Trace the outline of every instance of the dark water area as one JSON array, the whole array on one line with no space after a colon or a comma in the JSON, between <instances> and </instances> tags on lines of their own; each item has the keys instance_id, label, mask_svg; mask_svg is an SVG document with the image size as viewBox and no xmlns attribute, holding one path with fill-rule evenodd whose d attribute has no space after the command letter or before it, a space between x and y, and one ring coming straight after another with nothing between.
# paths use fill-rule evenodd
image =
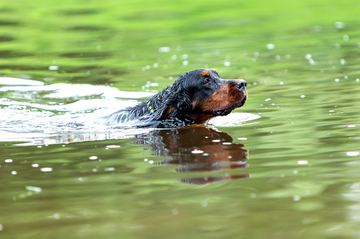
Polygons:
<instances>
[{"instance_id":1,"label":"dark water area","mask_svg":"<svg viewBox=\"0 0 360 239\"><path fill-rule=\"evenodd\" d=\"M17 0L0 3L0 238L12 239L35 238L284 238L358 238L360 218L360 150L359 146L360 38L359 2L355 1L229 1L118 1L71 1L51 2L42 0L30 1ZM216 68L223 79L246 79L249 98L245 105L225 117L217 117L205 126L169 129L119 129L108 127L68 127L69 122L88 123L99 117L148 99L174 81L178 75L199 68Z\"/></svg>"}]
</instances>

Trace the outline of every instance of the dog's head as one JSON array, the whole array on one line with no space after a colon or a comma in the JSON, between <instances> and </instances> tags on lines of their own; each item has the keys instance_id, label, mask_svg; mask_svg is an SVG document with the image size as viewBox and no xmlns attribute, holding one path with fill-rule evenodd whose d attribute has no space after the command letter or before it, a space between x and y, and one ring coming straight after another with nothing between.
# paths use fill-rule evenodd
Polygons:
<instances>
[{"instance_id":1,"label":"dog's head","mask_svg":"<svg viewBox=\"0 0 360 239\"><path fill-rule=\"evenodd\" d=\"M234 80L225 80L221 78L216 70L204 69L200 69L185 73L177 78L171 87L166 89L172 93L170 99L166 103L166 109L163 115L164 118L176 117L180 117L185 114L191 117L194 122L200 124L204 123L211 118L218 116L223 116L229 114L231 111L244 105L247 99L246 82L240 79Z\"/></svg>"}]
</instances>

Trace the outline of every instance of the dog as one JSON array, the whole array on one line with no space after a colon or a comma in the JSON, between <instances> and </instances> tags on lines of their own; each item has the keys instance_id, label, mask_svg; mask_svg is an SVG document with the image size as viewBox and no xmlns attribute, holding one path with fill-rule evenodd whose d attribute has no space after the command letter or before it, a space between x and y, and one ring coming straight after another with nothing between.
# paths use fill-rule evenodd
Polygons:
<instances>
[{"instance_id":1,"label":"dog","mask_svg":"<svg viewBox=\"0 0 360 239\"><path fill-rule=\"evenodd\" d=\"M140 128L144 127L163 128L171 128L189 126L193 124L204 124L210 119L214 117L228 115L231 111L244 105L248 97L246 89L246 81L241 79L235 80L225 80L220 77L216 69L197 69L181 75L174 81L172 85L165 88L147 101L144 101L135 106L120 110L109 115L99 119L97 123L109 126L132 127Z\"/></svg>"}]
</instances>

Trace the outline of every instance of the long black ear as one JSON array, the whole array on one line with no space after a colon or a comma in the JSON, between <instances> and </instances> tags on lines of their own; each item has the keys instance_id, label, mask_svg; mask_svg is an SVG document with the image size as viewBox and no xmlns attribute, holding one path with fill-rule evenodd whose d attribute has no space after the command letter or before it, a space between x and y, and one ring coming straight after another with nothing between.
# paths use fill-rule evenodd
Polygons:
<instances>
[{"instance_id":1,"label":"long black ear","mask_svg":"<svg viewBox=\"0 0 360 239\"><path fill-rule=\"evenodd\" d=\"M154 119L159 120L170 117L175 117L180 118L185 117L190 114L191 110L191 99L190 94L187 90L186 80L184 79L184 75L181 75L173 84L168 90L168 94L166 98L167 99L163 98L162 106L158 107L154 115Z\"/></svg>"}]
</instances>

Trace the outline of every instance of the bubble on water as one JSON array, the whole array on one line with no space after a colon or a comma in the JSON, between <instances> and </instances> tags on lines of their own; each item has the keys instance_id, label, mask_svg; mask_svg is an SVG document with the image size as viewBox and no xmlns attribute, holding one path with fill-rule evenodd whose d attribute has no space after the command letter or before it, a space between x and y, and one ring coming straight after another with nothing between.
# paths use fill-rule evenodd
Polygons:
<instances>
[{"instance_id":1,"label":"bubble on water","mask_svg":"<svg viewBox=\"0 0 360 239\"><path fill-rule=\"evenodd\" d=\"M145 67L147 71L148 70L150 69L150 65L148 65Z\"/></svg>"},{"instance_id":2,"label":"bubble on water","mask_svg":"<svg viewBox=\"0 0 360 239\"><path fill-rule=\"evenodd\" d=\"M57 220L60 219L60 214L56 213L54 213L54 215L52 217Z\"/></svg>"},{"instance_id":3,"label":"bubble on water","mask_svg":"<svg viewBox=\"0 0 360 239\"><path fill-rule=\"evenodd\" d=\"M177 58L177 56L176 55L172 55L172 60L176 60Z\"/></svg>"},{"instance_id":4,"label":"bubble on water","mask_svg":"<svg viewBox=\"0 0 360 239\"><path fill-rule=\"evenodd\" d=\"M182 49L181 45L180 47L179 45L176 49L177 51L181 51Z\"/></svg>"},{"instance_id":5,"label":"bubble on water","mask_svg":"<svg viewBox=\"0 0 360 239\"><path fill-rule=\"evenodd\" d=\"M170 47L161 47L157 50L161 53L171 52L169 51L171 50Z\"/></svg>"},{"instance_id":6,"label":"bubble on water","mask_svg":"<svg viewBox=\"0 0 360 239\"><path fill-rule=\"evenodd\" d=\"M320 32L321 30L321 26L317 25L314 26L314 31L316 32Z\"/></svg>"},{"instance_id":7,"label":"bubble on water","mask_svg":"<svg viewBox=\"0 0 360 239\"><path fill-rule=\"evenodd\" d=\"M207 201L204 201L200 204L204 207L207 207L208 204Z\"/></svg>"},{"instance_id":8,"label":"bubble on water","mask_svg":"<svg viewBox=\"0 0 360 239\"><path fill-rule=\"evenodd\" d=\"M53 169L49 167L46 167L39 169L43 172L51 172L52 170Z\"/></svg>"},{"instance_id":9,"label":"bubble on water","mask_svg":"<svg viewBox=\"0 0 360 239\"><path fill-rule=\"evenodd\" d=\"M3 231L3 226L4 225L0 224L0 231Z\"/></svg>"},{"instance_id":10,"label":"bubble on water","mask_svg":"<svg viewBox=\"0 0 360 239\"><path fill-rule=\"evenodd\" d=\"M12 163L14 161L11 159L5 159L5 162L8 163Z\"/></svg>"},{"instance_id":11,"label":"bubble on water","mask_svg":"<svg viewBox=\"0 0 360 239\"><path fill-rule=\"evenodd\" d=\"M278 83L281 85L282 85L285 83L283 82Z\"/></svg>"},{"instance_id":12,"label":"bubble on water","mask_svg":"<svg viewBox=\"0 0 360 239\"><path fill-rule=\"evenodd\" d=\"M59 66L49 66L49 70L51 71L55 71L59 70Z\"/></svg>"},{"instance_id":13,"label":"bubble on water","mask_svg":"<svg viewBox=\"0 0 360 239\"><path fill-rule=\"evenodd\" d=\"M251 60L252 62L256 62L256 58L252 58Z\"/></svg>"},{"instance_id":14,"label":"bubble on water","mask_svg":"<svg viewBox=\"0 0 360 239\"><path fill-rule=\"evenodd\" d=\"M145 158L144 161L147 162L148 160L148 158Z\"/></svg>"},{"instance_id":15,"label":"bubble on water","mask_svg":"<svg viewBox=\"0 0 360 239\"><path fill-rule=\"evenodd\" d=\"M256 193L251 193L250 196L251 198L255 198L256 197Z\"/></svg>"},{"instance_id":16,"label":"bubble on water","mask_svg":"<svg viewBox=\"0 0 360 239\"><path fill-rule=\"evenodd\" d=\"M17 175L17 171L12 171L11 174L13 175Z\"/></svg>"},{"instance_id":17,"label":"bubble on water","mask_svg":"<svg viewBox=\"0 0 360 239\"><path fill-rule=\"evenodd\" d=\"M106 148L120 148L120 145L107 145Z\"/></svg>"},{"instance_id":18,"label":"bubble on water","mask_svg":"<svg viewBox=\"0 0 360 239\"><path fill-rule=\"evenodd\" d=\"M336 27L334 28L341 29L345 27L345 24L342 22L335 22L334 26Z\"/></svg>"},{"instance_id":19,"label":"bubble on water","mask_svg":"<svg viewBox=\"0 0 360 239\"><path fill-rule=\"evenodd\" d=\"M194 151L191 151L192 154L200 154L204 153L204 151L196 149L192 150Z\"/></svg>"},{"instance_id":20,"label":"bubble on water","mask_svg":"<svg viewBox=\"0 0 360 239\"><path fill-rule=\"evenodd\" d=\"M183 65L186 66L190 63L187 61L183 61Z\"/></svg>"},{"instance_id":21,"label":"bubble on water","mask_svg":"<svg viewBox=\"0 0 360 239\"><path fill-rule=\"evenodd\" d=\"M358 152L347 152L347 154L346 152L347 156L358 156L360 153Z\"/></svg>"},{"instance_id":22,"label":"bubble on water","mask_svg":"<svg viewBox=\"0 0 360 239\"><path fill-rule=\"evenodd\" d=\"M348 35L344 35L343 38L344 41L348 41L349 40L349 36Z\"/></svg>"},{"instance_id":23,"label":"bubble on water","mask_svg":"<svg viewBox=\"0 0 360 239\"><path fill-rule=\"evenodd\" d=\"M115 171L115 168L113 167L107 167L109 168L105 168L104 171L108 172Z\"/></svg>"},{"instance_id":24,"label":"bubble on water","mask_svg":"<svg viewBox=\"0 0 360 239\"><path fill-rule=\"evenodd\" d=\"M293 170L293 174L297 174L299 172L297 170Z\"/></svg>"},{"instance_id":25,"label":"bubble on water","mask_svg":"<svg viewBox=\"0 0 360 239\"><path fill-rule=\"evenodd\" d=\"M154 68L156 68L158 67L158 63L154 63L153 67L154 65Z\"/></svg>"},{"instance_id":26,"label":"bubble on water","mask_svg":"<svg viewBox=\"0 0 360 239\"><path fill-rule=\"evenodd\" d=\"M35 164L30 165L33 167L39 167L39 164L35 163Z\"/></svg>"},{"instance_id":27,"label":"bubble on water","mask_svg":"<svg viewBox=\"0 0 360 239\"><path fill-rule=\"evenodd\" d=\"M90 156L89 159L91 160L95 160L99 158L96 156Z\"/></svg>"},{"instance_id":28,"label":"bubble on water","mask_svg":"<svg viewBox=\"0 0 360 239\"><path fill-rule=\"evenodd\" d=\"M150 159L149 164L154 164L154 162L155 161L151 160Z\"/></svg>"},{"instance_id":29,"label":"bubble on water","mask_svg":"<svg viewBox=\"0 0 360 239\"><path fill-rule=\"evenodd\" d=\"M308 161L306 160L299 160L298 163L299 165L303 165L308 164Z\"/></svg>"},{"instance_id":30,"label":"bubble on water","mask_svg":"<svg viewBox=\"0 0 360 239\"><path fill-rule=\"evenodd\" d=\"M275 58L276 60L280 60L281 59L280 55L276 55Z\"/></svg>"},{"instance_id":31,"label":"bubble on water","mask_svg":"<svg viewBox=\"0 0 360 239\"><path fill-rule=\"evenodd\" d=\"M312 55L308 53L308 54L305 55L305 58L308 60L312 58Z\"/></svg>"},{"instance_id":32,"label":"bubble on water","mask_svg":"<svg viewBox=\"0 0 360 239\"><path fill-rule=\"evenodd\" d=\"M188 57L188 55L187 54L183 54L182 57L182 59L187 59Z\"/></svg>"},{"instance_id":33,"label":"bubble on water","mask_svg":"<svg viewBox=\"0 0 360 239\"><path fill-rule=\"evenodd\" d=\"M337 43L336 42L335 47L336 49L340 49L341 47L341 45Z\"/></svg>"},{"instance_id":34,"label":"bubble on water","mask_svg":"<svg viewBox=\"0 0 360 239\"><path fill-rule=\"evenodd\" d=\"M42 192L42 188L38 187L30 186L26 186L25 189L30 191L34 191L34 192L38 193Z\"/></svg>"},{"instance_id":35,"label":"bubble on water","mask_svg":"<svg viewBox=\"0 0 360 239\"><path fill-rule=\"evenodd\" d=\"M175 208L173 209L172 210L172 214L174 215L178 215L179 214L179 210Z\"/></svg>"},{"instance_id":36,"label":"bubble on water","mask_svg":"<svg viewBox=\"0 0 360 239\"><path fill-rule=\"evenodd\" d=\"M309 63L312 65L315 65L316 63L313 59L309 59Z\"/></svg>"},{"instance_id":37,"label":"bubble on water","mask_svg":"<svg viewBox=\"0 0 360 239\"><path fill-rule=\"evenodd\" d=\"M257 53L256 51L254 54L254 57L258 57L259 55L258 51Z\"/></svg>"},{"instance_id":38,"label":"bubble on water","mask_svg":"<svg viewBox=\"0 0 360 239\"><path fill-rule=\"evenodd\" d=\"M298 195L294 195L296 196L293 196L293 200L296 201L298 201L302 198Z\"/></svg>"},{"instance_id":39,"label":"bubble on water","mask_svg":"<svg viewBox=\"0 0 360 239\"><path fill-rule=\"evenodd\" d=\"M345 59L340 59L340 64L343 65L346 63Z\"/></svg>"},{"instance_id":40,"label":"bubble on water","mask_svg":"<svg viewBox=\"0 0 360 239\"><path fill-rule=\"evenodd\" d=\"M335 82L339 82L339 79L337 78L336 77Z\"/></svg>"},{"instance_id":41,"label":"bubble on water","mask_svg":"<svg viewBox=\"0 0 360 239\"><path fill-rule=\"evenodd\" d=\"M286 59L290 59L291 57L291 55L287 54L286 57Z\"/></svg>"},{"instance_id":42,"label":"bubble on water","mask_svg":"<svg viewBox=\"0 0 360 239\"><path fill-rule=\"evenodd\" d=\"M344 79L348 79L348 76L344 76Z\"/></svg>"},{"instance_id":43,"label":"bubble on water","mask_svg":"<svg viewBox=\"0 0 360 239\"><path fill-rule=\"evenodd\" d=\"M225 63L224 61L224 66L228 67L229 65L230 67L231 63L227 61Z\"/></svg>"},{"instance_id":44,"label":"bubble on water","mask_svg":"<svg viewBox=\"0 0 360 239\"><path fill-rule=\"evenodd\" d=\"M97 51L101 51L102 50L102 46L100 45L99 45L96 47Z\"/></svg>"},{"instance_id":45,"label":"bubble on water","mask_svg":"<svg viewBox=\"0 0 360 239\"><path fill-rule=\"evenodd\" d=\"M302 95L299 97L304 98L305 98L305 95Z\"/></svg>"},{"instance_id":46,"label":"bubble on water","mask_svg":"<svg viewBox=\"0 0 360 239\"><path fill-rule=\"evenodd\" d=\"M275 45L273 44L267 44L266 47L267 49L271 50L275 48Z\"/></svg>"},{"instance_id":47,"label":"bubble on water","mask_svg":"<svg viewBox=\"0 0 360 239\"><path fill-rule=\"evenodd\" d=\"M272 98L269 98L265 99L265 102L272 100L270 99Z\"/></svg>"},{"instance_id":48,"label":"bubble on water","mask_svg":"<svg viewBox=\"0 0 360 239\"><path fill-rule=\"evenodd\" d=\"M357 79L354 81L359 82L359 78L355 78Z\"/></svg>"},{"instance_id":49,"label":"bubble on water","mask_svg":"<svg viewBox=\"0 0 360 239\"><path fill-rule=\"evenodd\" d=\"M247 70L244 66L242 69L242 71L246 71Z\"/></svg>"}]
</instances>

